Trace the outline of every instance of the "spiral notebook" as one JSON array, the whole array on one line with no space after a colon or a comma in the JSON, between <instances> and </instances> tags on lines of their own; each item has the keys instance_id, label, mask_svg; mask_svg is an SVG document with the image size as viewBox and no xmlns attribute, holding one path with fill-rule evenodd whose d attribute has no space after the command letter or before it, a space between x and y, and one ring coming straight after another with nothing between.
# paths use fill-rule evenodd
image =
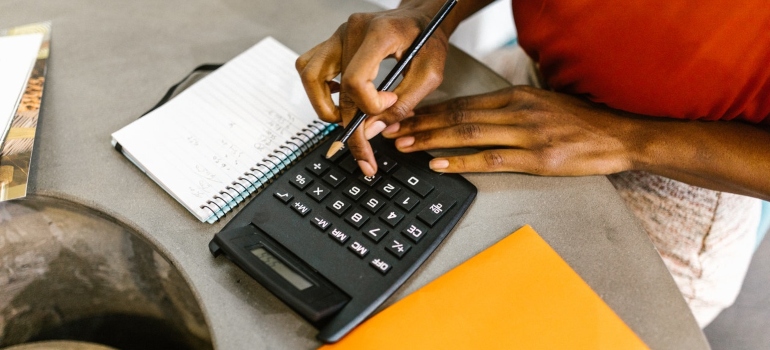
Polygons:
<instances>
[{"instance_id":1,"label":"spiral notebook","mask_svg":"<svg viewBox=\"0 0 770 350\"><path fill-rule=\"evenodd\" d=\"M117 149L201 221L214 223L251 194L265 186L284 168L323 139L337 126L319 121L306 95L294 66L297 54L269 36L191 86L160 107L112 134L112 144Z\"/></svg>"}]
</instances>

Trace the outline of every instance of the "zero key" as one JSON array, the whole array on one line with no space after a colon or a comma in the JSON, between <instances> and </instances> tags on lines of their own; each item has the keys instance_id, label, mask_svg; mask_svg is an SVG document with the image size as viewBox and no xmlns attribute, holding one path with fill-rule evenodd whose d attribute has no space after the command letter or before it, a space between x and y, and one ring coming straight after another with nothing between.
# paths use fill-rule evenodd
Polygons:
<instances>
[{"instance_id":1,"label":"zero key","mask_svg":"<svg viewBox=\"0 0 770 350\"><path fill-rule=\"evenodd\" d=\"M402 167L393 174L393 177L400 182L419 194L421 197L425 198L434 188L434 186L427 182L417 177L415 174L403 167Z\"/></svg>"}]
</instances>

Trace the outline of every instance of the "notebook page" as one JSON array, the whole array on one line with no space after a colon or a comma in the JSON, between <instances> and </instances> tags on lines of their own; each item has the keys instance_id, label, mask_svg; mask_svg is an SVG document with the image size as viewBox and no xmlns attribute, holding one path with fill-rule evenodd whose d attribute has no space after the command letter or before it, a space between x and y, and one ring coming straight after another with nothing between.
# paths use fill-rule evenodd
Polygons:
<instances>
[{"instance_id":1,"label":"notebook page","mask_svg":"<svg viewBox=\"0 0 770 350\"><path fill-rule=\"evenodd\" d=\"M155 181L202 221L211 217L212 211L199 208L253 167L316 119L316 115L308 100L294 66L297 55L272 38L266 38L193 85L159 108L113 134L113 140L121 145L123 152ZM227 193L235 197L235 190ZM227 206L222 202L216 202L220 206Z\"/></svg>"}]
</instances>

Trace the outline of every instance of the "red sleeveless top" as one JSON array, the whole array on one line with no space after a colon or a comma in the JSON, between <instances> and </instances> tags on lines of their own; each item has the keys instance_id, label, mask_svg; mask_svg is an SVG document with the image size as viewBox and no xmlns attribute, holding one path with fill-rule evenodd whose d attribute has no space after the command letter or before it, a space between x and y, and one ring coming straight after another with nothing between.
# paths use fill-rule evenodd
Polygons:
<instances>
[{"instance_id":1,"label":"red sleeveless top","mask_svg":"<svg viewBox=\"0 0 770 350\"><path fill-rule=\"evenodd\" d=\"M513 10L521 47L539 64L546 82L556 91L582 96L617 109L652 116L707 120L740 120L748 122L770 124L770 4L765 0L719 0L685 1L680 0L624 1L575 0L561 1L531 0L513 0Z\"/></svg>"}]
</instances>

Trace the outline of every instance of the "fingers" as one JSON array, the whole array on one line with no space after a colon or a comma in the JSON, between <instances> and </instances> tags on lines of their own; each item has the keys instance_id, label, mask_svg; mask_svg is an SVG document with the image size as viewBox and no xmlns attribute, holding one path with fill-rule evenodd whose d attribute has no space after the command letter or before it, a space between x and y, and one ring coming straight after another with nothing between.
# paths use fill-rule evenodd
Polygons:
<instances>
[{"instance_id":1,"label":"fingers","mask_svg":"<svg viewBox=\"0 0 770 350\"><path fill-rule=\"evenodd\" d=\"M295 66L300 75L304 88L315 111L320 119L327 122L340 122L341 120L338 108L334 103L331 97L334 89L338 90L339 88L333 80L340 72L341 46L338 36L335 34L332 38L322 43L300 56L296 61Z\"/></svg>"},{"instance_id":2,"label":"fingers","mask_svg":"<svg viewBox=\"0 0 770 350\"><path fill-rule=\"evenodd\" d=\"M378 92L373 82L377 76L380 64L383 60L398 53L403 40L400 33L391 33L391 29L373 28L371 24L359 47L355 48L355 53L350 59L344 70L341 83L342 91L348 94L356 106L369 115L375 115L379 114L392 105L396 97L393 92Z\"/></svg>"},{"instance_id":3,"label":"fingers","mask_svg":"<svg viewBox=\"0 0 770 350\"><path fill-rule=\"evenodd\" d=\"M478 95L454 98L441 103L436 104L429 106L423 107L414 112L418 114L426 114L439 113L462 110L497 109L507 106L511 103L512 99L510 91L505 89Z\"/></svg>"},{"instance_id":4,"label":"fingers","mask_svg":"<svg viewBox=\"0 0 770 350\"><path fill-rule=\"evenodd\" d=\"M528 147L532 145L531 138L527 132L515 126L482 124L464 124L445 128L431 130L401 137L395 140L395 144L399 151L406 152L412 152L424 150L469 147L489 147L493 146L512 147Z\"/></svg>"},{"instance_id":5,"label":"fingers","mask_svg":"<svg viewBox=\"0 0 770 350\"><path fill-rule=\"evenodd\" d=\"M536 174L543 174L544 170L542 164L536 154L528 150L516 149L496 149L479 152L474 154L450 157L436 158L430 161L429 165L431 169L438 172L451 173L482 172L518 172Z\"/></svg>"},{"instance_id":6,"label":"fingers","mask_svg":"<svg viewBox=\"0 0 770 350\"><path fill-rule=\"evenodd\" d=\"M389 108L382 113L369 118L364 125L366 137L370 139L378 134L387 126L414 115L413 108L440 85L443 79L443 73L447 48L444 40L436 39L428 41L420 52L414 58L408 67L403 79L393 91L398 96L398 100Z\"/></svg>"},{"instance_id":7,"label":"fingers","mask_svg":"<svg viewBox=\"0 0 770 350\"><path fill-rule=\"evenodd\" d=\"M537 150L529 149L491 149L472 154L449 157L443 157L435 158L429 162L429 166L433 171L451 173L480 172L512 172L525 173L544 176L570 176L605 175L627 170L628 166L623 159L609 159L579 152L574 148L553 147L546 149Z\"/></svg>"},{"instance_id":8,"label":"fingers","mask_svg":"<svg viewBox=\"0 0 770 350\"><path fill-rule=\"evenodd\" d=\"M375 176L377 169L377 165L371 145L365 137L363 128L359 126L347 141L347 145L354 159L356 159L359 166L365 176Z\"/></svg>"},{"instance_id":9,"label":"fingers","mask_svg":"<svg viewBox=\"0 0 770 350\"><path fill-rule=\"evenodd\" d=\"M431 130L445 128L467 124L517 125L518 119L514 113L495 110L453 110L447 112L421 115L405 119L399 123L393 124L383 131L383 136L390 138L394 138L426 131Z\"/></svg>"}]
</instances>

